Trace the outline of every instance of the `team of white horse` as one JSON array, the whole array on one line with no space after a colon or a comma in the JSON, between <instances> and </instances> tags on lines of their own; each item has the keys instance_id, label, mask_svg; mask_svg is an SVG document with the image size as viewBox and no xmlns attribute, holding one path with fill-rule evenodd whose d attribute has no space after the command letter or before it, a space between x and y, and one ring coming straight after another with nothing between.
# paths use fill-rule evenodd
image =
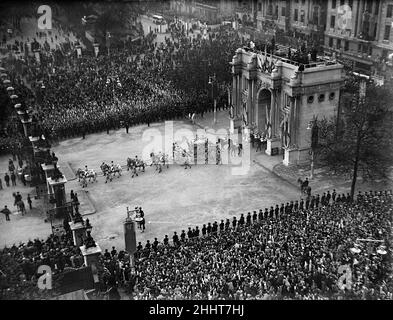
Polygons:
<instances>
[{"instance_id":1,"label":"team of white horse","mask_svg":"<svg viewBox=\"0 0 393 320\"><path fill-rule=\"evenodd\" d=\"M154 166L156 172L161 173L164 168L169 168L169 155L160 151L156 154L153 150L150 154L150 161L146 163L143 159L139 159L137 155L133 158L127 157L126 164L127 171L131 171L131 179L138 175L138 173L145 172L145 168L148 166ZM186 168L184 169L191 168L192 156L193 152L189 151L193 148L193 143L188 143L188 148L184 148L175 143L174 145L173 154L175 155L174 160L181 165ZM116 176L120 178L122 174L122 166L111 161L110 164L103 162L100 167L102 174L105 178L105 183L113 181ZM84 169L78 168L76 175L83 188L87 187L88 183L92 183L97 182L98 173L92 169L88 169L86 165ZM232 155L242 156L243 151L242 144L236 144L232 141L228 139L222 139L219 148L221 150L227 150Z\"/></svg>"},{"instance_id":2,"label":"team of white horse","mask_svg":"<svg viewBox=\"0 0 393 320\"><path fill-rule=\"evenodd\" d=\"M161 152L155 153L151 151L150 158L150 164L137 157L133 158L127 158L126 165L127 171L131 171L131 178L138 176L138 172L145 172L145 168L148 166L154 166L157 172L161 173L164 167L169 168L169 156ZM112 161L110 164L103 162L100 167L102 174L105 178L105 183L110 182L117 176L119 179L122 175L123 168L120 164L116 164ZM84 169L80 168L76 171L76 175L82 187L83 188L87 187L88 183L92 183L97 182L98 175L96 171L92 169L88 169L86 165Z\"/></svg>"}]
</instances>

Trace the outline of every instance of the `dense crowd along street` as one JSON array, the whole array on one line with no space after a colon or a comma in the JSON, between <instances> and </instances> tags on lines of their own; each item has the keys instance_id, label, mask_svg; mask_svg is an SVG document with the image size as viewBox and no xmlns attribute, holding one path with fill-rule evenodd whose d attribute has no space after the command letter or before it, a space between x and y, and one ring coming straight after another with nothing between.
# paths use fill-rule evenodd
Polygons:
<instances>
[{"instance_id":1,"label":"dense crowd along street","mask_svg":"<svg viewBox=\"0 0 393 320\"><path fill-rule=\"evenodd\" d=\"M0 54L9 55L0 60L0 207L2 229L10 233L28 229L22 242L1 238L0 259L0 300L36 300L55 299L71 292L70 287L89 291L89 299L112 300L393 300L392 244L393 198L389 147L393 138L389 130L393 112L389 97L393 97L390 86L377 83L373 77L356 73L350 64L343 66L335 54L326 58L322 43L309 35L297 38L298 32L279 31L274 23L263 22L263 39L247 34L248 20L228 16L230 21L209 26L197 19L163 15L147 9L150 5L131 4L139 9L128 16L131 31L114 45L109 26L113 12L88 4L84 8L96 13L67 26L57 17L54 21L55 30L40 32L27 37L8 28L1 38ZM43 266L51 270L49 291L40 287ZM160 142L143 149L146 129ZM48 226L42 238L31 221L40 220ZM284 44L277 43L290 34L295 38ZM375 102L375 92L387 94ZM127 214L119 224L119 211ZM391 59L379 57L384 66ZM183 141L173 140L180 131ZM95 28L94 42L89 32ZM21 30L16 20L13 28ZM165 125L170 119L171 131ZM369 147L374 143L380 150Z\"/></svg>"},{"instance_id":2,"label":"dense crowd along street","mask_svg":"<svg viewBox=\"0 0 393 320\"><path fill-rule=\"evenodd\" d=\"M130 270L129 255L125 251L107 248L101 257L104 267L102 279L102 293L113 287L124 288L131 299L232 299L236 300L255 299L385 299L392 300L392 285L390 245L386 246L371 242L362 242L362 239L375 239L385 243L391 243L392 204L392 190L386 191L359 193L356 201L347 200L345 195L337 195L332 192L332 198L324 198L323 203L315 202L305 204L303 200L280 205L282 209L267 208L234 217L232 221L210 222L196 229L174 233L170 240L168 236L161 240L155 239L139 245L135 257L135 273ZM62 237L52 236L45 240L37 240L3 249L1 253L2 265L14 270L11 275L3 275L4 282L12 286L3 298L17 299L21 295L33 298L41 297L34 286L37 280L36 271L40 264L52 266L55 278L63 273L83 265L83 258L79 249L72 244L72 236L69 231ZM339 268L343 265L349 266L352 271L345 290L341 290Z\"/></svg>"},{"instance_id":3,"label":"dense crowd along street","mask_svg":"<svg viewBox=\"0 0 393 320\"><path fill-rule=\"evenodd\" d=\"M25 78L33 85L32 92L38 92L39 107L36 111L35 116L49 139L56 139L100 131L143 123L150 123L161 120L183 117L191 112L203 113L212 108L208 93L195 87L195 92L183 91L172 83L176 78L179 83L185 78L177 76L193 63L190 59L198 60L202 55L210 58L210 65L217 65L216 61L227 61L234 49L240 45L240 40L234 32L220 31L216 34L216 38L208 41L188 37L185 31L181 32L174 29L171 38L167 38L165 45L156 46L153 42L155 34L151 33L144 37L141 44L124 51L113 51L110 56L101 55L96 58L90 56L79 58L65 55L38 68L33 60L24 68ZM21 83L15 88L16 94L28 100L34 94ZM227 91L220 88L220 97L218 101L218 109L227 106ZM15 74L17 83L20 78ZM7 127L12 130L10 123Z\"/></svg>"}]
</instances>

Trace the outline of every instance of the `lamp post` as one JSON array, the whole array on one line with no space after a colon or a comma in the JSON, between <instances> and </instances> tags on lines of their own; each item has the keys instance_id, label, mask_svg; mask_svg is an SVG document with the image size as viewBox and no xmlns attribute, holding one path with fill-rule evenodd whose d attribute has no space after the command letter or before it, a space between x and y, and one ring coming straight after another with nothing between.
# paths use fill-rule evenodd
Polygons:
<instances>
[{"instance_id":1,"label":"lamp post","mask_svg":"<svg viewBox=\"0 0 393 320\"><path fill-rule=\"evenodd\" d=\"M307 130L311 130L311 148L310 152L311 158L310 179L313 179L314 171L314 161L315 149L317 148L318 144L318 130L319 130L316 116L313 116L313 118L309 123L307 129Z\"/></svg>"},{"instance_id":2,"label":"lamp post","mask_svg":"<svg viewBox=\"0 0 393 320\"><path fill-rule=\"evenodd\" d=\"M112 95L113 103L115 102L115 87L121 88L122 86L118 76L116 75L109 75L108 77L107 75L106 85L107 87L111 86L112 91ZM105 118L107 118L107 114L106 105L104 108Z\"/></svg>"},{"instance_id":3,"label":"lamp post","mask_svg":"<svg viewBox=\"0 0 393 320\"><path fill-rule=\"evenodd\" d=\"M214 83L216 83L216 74L212 75L214 76L209 76L209 80L208 84L212 85L211 86L212 97L214 105L214 123L215 125L217 121L216 118L216 100L214 96Z\"/></svg>"},{"instance_id":4,"label":"lamp post","mask_svg":"<svg viewBox=\"0 0 393 320\"><path fill-rule=\"evenodd\" d=\"M108 55L110 58L110 38L112 37L110 33L111 32L107 32L107 41Z\"/></svg>"},{"instance_id":5,"label":"lamp post","mask_svg":"<svg viewBox=\"0 0 393 320\"><path fill-rule=\"evenodd\" d=\"M120 81L118 76L116 75L109 75L107 78L106 84L107 86L111 85L112 89L112 96L114 102L115 100L115 87L121 88L122 86L121 82Z\"/></svg>"}]
</instances>

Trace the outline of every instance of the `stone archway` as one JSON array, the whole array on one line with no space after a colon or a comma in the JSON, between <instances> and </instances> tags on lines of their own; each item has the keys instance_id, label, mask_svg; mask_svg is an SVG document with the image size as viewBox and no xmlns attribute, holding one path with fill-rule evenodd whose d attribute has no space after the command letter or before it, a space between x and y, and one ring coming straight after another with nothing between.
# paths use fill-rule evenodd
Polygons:
<instances>
[{"instance_id":1,"label":"stone archway","mask_svg":"<svg viewBox=\"0 0 393 320\"><path fill-rule=\"evenodd\" d=\"M271 100L272 98L270 90L266 89L263 89L259 92L258 96L258 100L257 115L256 120L257 118L257 126L259 131L262 132L266 133L269 138L270 138L271 134L271 121L270 117L271 111Z\"/></svg>"}]
</instances>

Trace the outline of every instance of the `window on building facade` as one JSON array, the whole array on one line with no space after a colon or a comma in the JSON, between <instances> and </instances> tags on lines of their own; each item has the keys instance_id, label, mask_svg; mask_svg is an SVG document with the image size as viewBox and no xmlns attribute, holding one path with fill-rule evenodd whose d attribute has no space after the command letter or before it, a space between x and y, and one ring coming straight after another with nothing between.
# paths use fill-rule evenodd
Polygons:
<instances>
[{"instance_id":1,"label":"window on building facade","mask_svg":"<svg viewBox=\"0 0 393 320\"><path fill-rule=\"evenodd\" d=\"M379 12L379 0L377 0L375 3L375 9L374 13L377 15Z\"/></svg>"},{"instance_id":2,"label":"window on building facade","mask_svg":"<svg viewBox=\"0 0 393 320\"><path fill-rule=\"evenodd\" d=\"M389 40L390 38L390 33L391 27L390 25L386 25L385 27L384 36L384 40Z\"/></svg>"},{"instance_id":3,"label":"window on building facade","mask_svg":"<svg viewBox=\"0 0 393 320\"><path fill-rule=\"evenodd\" d=\"M387 18L391 18L393 14L393 5L388 5L387 8L387 16L386 16Z\"/></svg>"},{"instance_id":4,"label":"window on building facade","mask_svg":"<svg viewBox=\"0 0 393 320\"><path fill-rule=\"evenodd\" d=\"M337 49L341 49L341 39L337 39L336 47Z\"/></svg>"},{"instance_id":5,"label":"window on building facade","mask_svg":"<svg viewBox=\"0 0 393 320\"><path fill-rule=\"evenodd\" d=\"M285 11L286 9L287 8L283 7L281 9L281 15L284 16L286 15Z\"/></svg>"},{"instance_id":6,"label":"window on building facade","mask_svg":"<svg viewBox=\"0 0 393 320\"><path fill-rule=\"evenodd\" d=\"M329 95L329 100L333 100L335 97L335 92L331 92Z\"/></svg>"},{"instance_id":7,"label":"window on building facade","mask_svg":"<svg viewBox=\"0 0 393 320\"><path fill-rule=\"evenodd\" d=\"M333 14L331 17L330 24L330 28L334 28L335 26L335 17Z\"/></svg>"},{"instance_id":8,"label":"window on building facade","mask_svg":"<svg viewBox=\"0 0 393 320\"><path fill-rule=\"evenodd\" d=\"M336 0L332 0L332 9L335 9L336 7Z\"/></svg>"},{"instance_id":9,"label":"window on building facade","mask_svg":"<svg viewBox=\"0 0 393 320\"><path fill-rule=\"evenodd\" d=\"M307 102L309 103L313 103L314 99L314 96L310 96L307 98Z\"/></svg>"},{"instance_id":10,"label":"window on building facade","mask_svg":"<svg viewBox=\"0 0 393 320\"><path fill-rule=\"evenodd\" d=\"M369 26L370 28L369 23L369 21L364 21L363 24L363 32L365 35L369 35Z\"/></svg>"},{"instance_id":11,"label":"window on building facade","mask_svg":"<svg viewBox=\"0 0 393 320\"><path fill-rule=\"evenodd\" d=\"M278 5L276 5L275 8L275 15L279 16L278 15L278 10L279 12Z\"/></svg>"},{"instance_id":12,"label":"window on building facade","mask_svg":"<svg viewBox=\"0 0 393 320\"><path fill-rule=\"evenodd\" d=\"M301 10L300 20L303 24L305 20L305 11L303 10Z\"/></svg>"},{"instance_id":13,"label":"window on building facade","mask_svg":"<svg viewBox=\"0 0 393 320\"><path fill-rule=\"evenodd\" d=\"M329 40L329 47L333 47L333 38L330 37Z\"/></svg>"},{"instance_id":14,"label":"window on building facade","mask_svg":"<svg viewBox=\"0 0 393 320\"><path fill-rule=\"evenodd\" d=\"M352 10L353 3L353 0L349 0L348 3L348 4Z\"/></svg>"},{"instance_id":15,"label":"window on building facade","mask_svg":"<svg viewBox=\"0 0 393 320\"><path fill-rule=\"evenodd\" d=\"M294 21L298 21L298 9L295 9L294 12Z\"/></svg>"},{"instance_id":16,"label":"window on building facade","mask_svg":"<svg viewBox=\"0 0 393 320\"><path fill-rule=\"evenodd\" d=\"M345 41L344 46L344 50L347 51L349 50L349 41Z\"/></svg>"},{"instance_id":17,"label":"window on building facade","mask_svg":"<svg viewBox=\"0 0 393 320\"><path fill-rule=\"evenodd\" d=\"M262 10L262 3L258 3L258 11L261 12Z\"/></svg>"},{"instance_id":18,"label":"window on building facade","mask_svg":"<svg viewBox=\"0 0 393 320\"><path fill-rule=\"evenodd\" d=\"M302 0L302 4L304 5L305 4L305 0Z\"/></svg>"},{"instance_id":19,"label":"window on building facade","mask_svg":"<svg viewBox=\"0 0 393 320\"><path fill-rule=\"evenodd\" d=\"M325 99L325 94L320 94L318 98L319 103L320 102L323 102Z\"/></svg>"},{"instance_id":20,"label":"window on building facade","mask_svg":"<svg viewBox=\"0 0 393 320\"><path fill-rule=\"evenodd\" d=\"M313 23L314 25L318 25L319 23L318 24L319 20L318 18L319 14L319 9L318 7L314 7L313 16Z\"/></svg>"},{"instance_id":21,"label":"window on building facade","mask_svg":"<svg viewBox=\"0 0 393 320\"><path fill-rule=\"evenodd\" d=\"M345 0L340 0L340 6L343 6L345 4Z\"/></svg>"}]
</instances>

